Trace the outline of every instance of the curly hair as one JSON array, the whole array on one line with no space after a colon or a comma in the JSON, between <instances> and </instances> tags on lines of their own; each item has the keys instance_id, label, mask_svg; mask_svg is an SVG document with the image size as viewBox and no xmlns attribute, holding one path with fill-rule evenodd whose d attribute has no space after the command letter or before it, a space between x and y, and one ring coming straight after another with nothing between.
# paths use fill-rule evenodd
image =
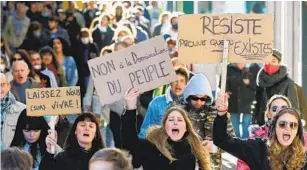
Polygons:
<instances>
[{"instance_id":1,"label":"curly hair","mask_svg":"<svg viewBox=\"0 0 307 170\"><path fill-rule=\"evenodd\" d=\"M306 162L305 161L305 152L304 143L302 135L303 132L302 127L300 116L296 110L289 108L281 110L273 119L272 125L270 128L271 133L270 134L270 139L268 142L268 153L271 166L273 170L278 170L283 169L284 165L287 169L299 169L303 168ZM285 114L289 114L293 115L297 118L299 126L297 132L296 136L293 141L291 145L289 146L284 150L281 145L278 141L276 134L276 126L278 118Z\"/></svg>"},{"instance_id":2,"label":"curly hair","mask_svg":"<svg viewBox=\"0 0 307 170\"><path fill-rule=\"evenodd\" d=\"M158 150L171 162L176 160L177 159L173 157L171 152L171 148L167 140L169 138L166 132L165 126L168 116L174 111L178 111L183 117L186 123L186 127L188 134L186 138L187 138L188 142L191 146L192 152L199 161L200 162L200 166L205 170L211 170L211 162L209 153L206 149L205 150L201 144L201 142L200 138L195 131L190 120L187 115L186 111L178 106L174 106L169 108L166 112L161 126L153 126L149 128L147 134L146 138L157 147Z\"/></svg>"},{"instance_id":3,"label":"curly hair","mask_svg":"<svg viewBox=\"0 0 307 170\"><path fill-rule=\"evenodd\" d=\"M296 136L292 144L286 150L282 150L282 146L278 143L277 139L269 142L269 157L271 166L273 170L279 170L283 168L285 165L286 169L301 169L304 167L305 163L305 149L298 136Z\"/></svg>"}]
</instances>

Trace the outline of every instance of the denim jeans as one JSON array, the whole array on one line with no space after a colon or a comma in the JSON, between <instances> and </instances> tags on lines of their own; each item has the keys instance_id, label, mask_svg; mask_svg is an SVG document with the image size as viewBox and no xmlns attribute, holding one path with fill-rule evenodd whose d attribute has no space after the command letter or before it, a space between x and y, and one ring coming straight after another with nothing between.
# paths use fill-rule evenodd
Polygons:
<instances>
[{"instance_id":1,"label":"denim jeans","mask_svg":"<svg viewBox=\"0 0 307 170\"><path fill-rule=\"evenodd\" d=\"M248 129L251 122L252 117L251 114L249 114L243 113L242 125L242 129L243 133L241 136L240 131L240 119L241 113L230 113L231 115L231 121L233 126L234 132L235 130L235 135L240 138L247 138L249 137L249 133Z\"/></svg>"}]
</instances>

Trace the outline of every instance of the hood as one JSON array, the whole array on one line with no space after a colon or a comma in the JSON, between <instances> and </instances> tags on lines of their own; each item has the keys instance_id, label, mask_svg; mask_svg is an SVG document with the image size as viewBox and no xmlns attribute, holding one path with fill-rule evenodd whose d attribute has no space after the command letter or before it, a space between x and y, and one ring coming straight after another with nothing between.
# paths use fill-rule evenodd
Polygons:
<instances>
[{"instance_id":1,"label":"hood","mask_svg":"<svg viewBox=\"0 0 307 170\"><path fill-rule=\"evenodd\" d=\"M184 90L183 97L184 95L184 102L187 103L187 98L192 95L206 95L210 97L211 101L208 103L205 104L207 105L211 105L213 102L212 91L210 83L208 79L205 75L201 73L197 73L190 79Z\"/></svg>"},{"instance_id":2,"label":"hood","mask_svg":"<svg viewBox=\"0 0 307 170\"><path fill-rule=\"evenodd\" d=\"M270 87L279 82L284 78L288 76L287 70L286 66L280 65L279 71L276 73L272 75L268 75L264 70L263 68L258 72L257 79L257 85L261 87Z\"/></svg>"},{"instance_id":3,"label":"hood","mask_svg":"<svg viewBox=\"0 0 307 170\"><path fill-rule=\"evenodd\" d=\"M158 24L162 24L162 19L164 15L168 15L170 18L171 14L169 11L165 11L161 13L159 17L159 19L160 23Z\"/></svg>"}]
</instances>

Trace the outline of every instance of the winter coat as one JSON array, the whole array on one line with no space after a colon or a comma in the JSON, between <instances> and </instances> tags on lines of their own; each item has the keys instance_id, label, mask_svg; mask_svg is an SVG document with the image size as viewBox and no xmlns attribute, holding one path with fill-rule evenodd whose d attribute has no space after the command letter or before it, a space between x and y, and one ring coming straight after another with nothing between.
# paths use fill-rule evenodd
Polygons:
<instances>
[{"instance_id":1,"label":"winter coat","mask_svg":"<svg viewBox=\"0 0 307 170\"><path fill-rule=\"evenodd\" d=\"M213 123L215 118L217 114L217 111L214 105L211 89L209 81L205 75L201 73L196 73L190 80L186 86L184 90L184 99L185 103L183 107L186 110L195 130L202 140L208 140L212 141L213 139L212 132L213 134ZM212 101L205 104L204 108L200 109L196 109L193 107L189 98L192 95L205 95L210 97ZM221 169L222 165L221 149L218 153L211 154L211 158L214 168ZM231 122L228 120L227 130L230 135L235 136L232 126Z\"/></svg>"},{"instance_id":2,"label":"winter coat","mask_svg":"<svg viewBox=\"0 0 307 170\"><path fill-rule=\"evenodd\" d=\"M72 127L72 123L71 123L66 119L68 118L64 118L60 116L58 122L55 127L56 132L57 130L58 135L58 139L57 143L59 146L63 148L65 142L67 137L68 137L70 131Z\"/></svg>"},{"instance_id":3,"label":"winter coat","mask_svg":"<svg viewBox=\"0 0 307 170\"><path fill-rule=\"evenodd\" d=\"M245 67L241 70L238 68L236 64L229 64L227 68L227 76L226 91L230 93L229 104L229 112L232 113L242 113L247 114L251 113L251 106L254 100L255 100L256 84L256 80L257 74L259 70L255 70L248 68L250 67ZM243 82L243 79L247 79L251 82L248 85ZM258 66L256 65L251 65L251 67Z\"/></svg>"},{"instance_id":4,"label":"winter coat","mask_svg":"<svg viewBox=\"0 0 307 170\"><path fill-rule=\"evenodd\" d=\"M139 137L143 139L146 137L147 130L150 126L155 125L161 125L166 109L173 103L173 100L170 93L171 89L169 87L165 95L163 95L156 98L151 101L146 112L145 117L143 123L141 127L141 131L140 132Z\"/></svg>"},{"instance_id":5,"label":"winter coat","mask_svg":"<svg viewBox=\"0 0 307 170\"><path fill-rule=\"evenodd\" d=\"M13 139L15 132L18 119L18 118L20 114L26 107L26 105L16 100L14 100L10 107L10 110L7 112L5 120L1 126L2 126L3 130L1 138L2 140L2 150L7 149L10 145Z\"/></svg>"},{"instance_id":6,"label":"winter coat","mask_svg":"<svg viewBox=\"0 0 307 170\"><path fill-rule=\"evenodd\" d=\"M285 96L288 97L291 103L293 108L299 110L299 101L297 92L294 81L289 77L288 76L287 69L286 67L281 65L279 71L276 73L272 75L268 75L263 69L260 70L257 77L257 85L259 88L256 93L260 93L261 94L256 94L256 100L257 102L255 110L255 114L258 118L258 124L263 126L264 122L264 113L267 101L275 94L280 94Z\"/></svg>"},{"instance_id":7,"label":"winter coat","mask_svg":"<svg viewBox=\"0 0 307 170\"><path fill-rule=\"evenodd\" d=\"M215 118L213 128L213 141L215 145L236 157L242 160L247 163L251 170L271 170L268 154L268 148L265 140L258 138L254 139L242 140L238 138L234 138L228 135L226 130L227 126L227 116L219 116L219 115ZM306 163L304 167L302 170L307 170L307 165Z\"/></svg>"},{"instance_id":8,"label":"winter coat","mask_svg":"<svg viewBox=\"0 0 307 170\"><path fill-rule=\"evenodd\" d=\"M11 86L11 91L14 95L17 101L21 101L20 97L17 91L16 86L15 86L13 81L15 80L13 80L10 82ZM32 78L28 78L31 84L31 85L30 89L35 88L43 88L43 86L38 82L37 82ZM26 93L25 91L24 93Z\"/></svg>"},{"instance_id":9,"label":"winter coat","mask_svg":"<svg viewBox=\"0 0 307 170\"><path fill-rule=\"evenodd\" d=\"M99 52L102 51L100 50L106 46L109 46L111 43L114 35L114 31L108 26L106 32L101 32L98 26L97 24L95 28L93 28L92 35L93 40L96 44Z\"/></svg>"},{"instance_id":10,"label":"winter coat","mask_svg":"<svg viewBox=\"0 0 307 170\"><path fill-rule=\"evenodd\" d=\"M73 154L70 154L66 151L61 152L56 155L46 152L40 164L39 170L88 170L89 166L88 167L89 161L92 156L96 151L92 150L88 151L85 151L80 148L77 148L75 152L77 153Z\"/></svg>"},{"instance_id":11,"label":"winter coat","mask_svg":"<svg viewBox=\"0 0 307 170\"><path fill-rule=\"evenodd\" d=\"M22 17L22 19L21 20L17 19L17 15L16 14L9 16L5 24L5 26L3 32L3 37L6 41L10 47L18 48L23 42L27 34L28 29L30 25L30 19L26 16ZM23 27L19 28L21 30L16 30L16 26L20 25L16 23L22 22L22 26ZM17 34L18 31L18 36Z\"/></svg>"},{"instance_id":12,"label":"winter coat","mask_svg":"<svg viewBox=\"0 0 307 170\"><path fill-rule=\"evenodd\" d=\"M98 10L96 9L92 9L94 10L88 10L83 14L85 21L85 27L89 28L91 24L93 19L96 18L96 12L98 12Z\"/></svg>"},{"instance_id":13,"label":"winter coat","mask_svg":"<svg viewBox=\"0 0 307 170\"><path fill-rule=\"evenodd\" d=\"M137 135L135 127L136 119L136 110L127 110L125 114L122 117L123 122L122 127L122 135L124 144L125 144L123 149L129 150L132 155L133 160L132 160L134 168L138 168L142 165L144 170L195 170L196 161L195 157L191 151L191 147L189 143L184 139L178 142L174 142L169 140L168 141L170 145L174 151L174 157L178 159L172 163L158 150L156 146L146 139L139 139Z\"/></svg>"},{"instance_id":14,"label":"winter coat","mask_svg":"<svg viewBox=\"0 0 307 170\"><path fill-rule=\"evenodd\" d=\"M22 44L19 48L24 49L28 51L38 51L43 47L47 45L50 38L48 31L44 29L42 29L41 34L39 37L36 37L32 34L30 35L24 40Z\"/></svg>"},{"instance_id":15,"label":"winter coat","mask_svg":"<svg viewBox=\"0 0 307 170\"><path fill-rule=\"evenodd\" d=\"M74 55L73 55L77 65L79 78L78 85L80 86L81 92L81 97L83 98L86 92L86 88L85 79L86 77L90 76L90 72L88 64L88 60L95 58L98 56L98 52L96 47L95 44L91 43L85 45L80 42L79 41L76 50L74 50Z\"/></svg>"}]
</instances>

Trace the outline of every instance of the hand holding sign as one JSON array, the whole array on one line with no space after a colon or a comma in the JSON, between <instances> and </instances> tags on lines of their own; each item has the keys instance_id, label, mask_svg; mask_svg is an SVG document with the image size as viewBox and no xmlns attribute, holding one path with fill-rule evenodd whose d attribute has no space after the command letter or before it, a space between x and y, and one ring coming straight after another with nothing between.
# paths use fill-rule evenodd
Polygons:
<instances>
[{"instance_id":1,"label":"hand holding sign","mask_svg":"<svg viewBox=\"0 0 307 170\"><path fill-rule=\"evenodd\" d=\"M219 115L222 116L226 114L228 110L228 98L226 94L226 93L219 92L217 96L216 104L217 110Z\"/></svg>"},{"instance_id":2,"label":"hand holding sign","mask_svg":"<svg viewBox=\"0 0 307 170\"><path fill-rule=\"evenodd\" d=\"M133 88L128 89L125 93L124 100L125 98L126 108L127 110L131 110L136 109L137 98L139 95L140 94L139 91Z\"/></svg>"},{"instance_id":3,"label":"hand holding sign","mask_svg":"<svg viewBox=\"0 0 307 170\"><path fill-rule=\"evenodd\" d=\"M49 152L51 154L55 154L55 148L57 144L57 134L56 130L52 129L54 130L48 130L48 134L45 141L46 143L47 149L46 147L47 152Z\"/></svg>"}]
</instances>

